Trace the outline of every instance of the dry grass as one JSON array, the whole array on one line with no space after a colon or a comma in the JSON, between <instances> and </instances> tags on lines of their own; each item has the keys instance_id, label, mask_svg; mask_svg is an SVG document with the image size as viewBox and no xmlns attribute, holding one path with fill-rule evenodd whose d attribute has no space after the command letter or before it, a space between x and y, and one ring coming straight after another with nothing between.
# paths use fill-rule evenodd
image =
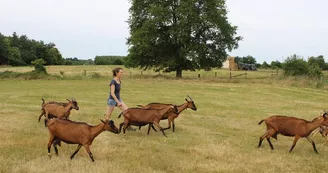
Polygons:
<instances>
[{"instance_id":1,"label":"dry grass","mask_svg":"<svg viewBox=\"0 0 328 173\"><path fill-rule=\"evenodd\" d=\"M176 121L176 132L167 131L168 138L163 137L161 133L152 132L147 136L145 127L135 132L127 132L126 136L105 132L95 139L91 149L96 161L92 163L83 147L72 162L69 158L76 146L64 144L59 149L59 156L48 159L47 152L48 130L37 119L40 112L41 97L50 100L63 101L67 98L74 96L79 103L80 110L72 112L71 119L95 124L99 123L106 109L106 101L108 94L108 83L110 79L105 78L82 80L0 80L0 132L2 140L0 142L0 172L156 172L326 172L327 168L325 162L328 158L328 146L323 138L318 135L314 140L317 144L319 155L315 154L310 143L304 139L299 140L292 154L287 152L292 144L292 138L278 136L278 141L272 141L275 148L273 152L265 141L261 149L256 148L259 138L265 131L265 126L257 125L258 121L273 114L280 114L291 115L304 118L309 120L319 115L319 112L326 108L325 100L328 90L297 87L266 82L246 83L242 81L234 83L228 83L206 80L165 80L161 78L149 79L130 78L126 76L123 80L122 98L126 104L131 107L138 104L145 104L151 102L160 102L182 104L187 94L191 95L198 107L198 111L186 110ZM123 120L116 118L119 112L115 110L112 118L117 126ZM64 71L71 70L76 67L70 67ZM166 126L167 122L163 121L161 125ZM75 70L83 71L81 67ZM105 69L99 69L101 74Z\"/></svg>"}]
</instances>

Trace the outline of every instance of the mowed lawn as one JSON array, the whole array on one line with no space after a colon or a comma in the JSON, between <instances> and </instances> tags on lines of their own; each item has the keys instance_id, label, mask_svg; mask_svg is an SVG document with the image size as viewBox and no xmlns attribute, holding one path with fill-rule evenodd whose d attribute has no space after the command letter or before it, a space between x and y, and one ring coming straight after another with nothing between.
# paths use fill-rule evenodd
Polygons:
<instances>
[{"instance_id":1,"label":"mowed lawn","mask_svg":"<svg viewBox=\"0 0 328 173\"><path fill-rule=\"evenodd\" d=\"M259 138L266 130L265 124L257 125L260 120L274 114L292 115L310 120L319 115L322 110L327 108L327 90L281 86L277 84L243 83L230 83L208 82L200 80L176 80L123 78L121 94L124 102L130 107L140 104L146 104L152 102L158 102L180 104L184 103L186 95L190 95L194 100L198 110L185 110L176 121L176 130L174 134L171 129L166 131L167 139L159 132L151 131L149 136L145 135L147 128L143 127L140 131L132 132L128 131L126 136L105 131L96 138L91 146L95 160L93 164L83 147L73 160L68 159L75 149L76 145L62 144L57 158L52 147L52 159L47 158L48 129L44 127L43 120L39 124L37 120L40 113L41 99L63 101L74 96L79 103L80 111L72 110L70 118L75 121L80 121L95 125L99 123L106 110L106 101L109 90L108 83L110 79L102 79L72 80L0 80L0 137L0 172L326 172L328 168L327 164L328 156L328 145L323 138L318 135L314 138L320 155L315 154L311 145L306 139L300 139L292 153L287 153L294 138L278 136L278 141L272 140L275 150L271 151L267 142L263 141L262 149L257 148ZM116 108L112 116L116 126L124 120L116 118L119 112ZM167 126L167 121L162 121L161 126Z\"/></svg>"}]
</instances>

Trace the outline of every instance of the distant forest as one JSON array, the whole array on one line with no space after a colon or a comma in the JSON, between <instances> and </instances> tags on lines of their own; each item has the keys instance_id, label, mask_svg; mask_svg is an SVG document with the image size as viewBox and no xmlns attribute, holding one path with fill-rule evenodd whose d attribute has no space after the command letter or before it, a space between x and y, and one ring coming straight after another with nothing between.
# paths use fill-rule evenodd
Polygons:
<instances>
[{"instance_id":1,"label":"distant forest","mask_svg":"<svg viewBox=\"0 0 328 173\"><path fill-rule=\"evenodd\" d=\"M45 65L107 65L122 65L124 61L125 56L95 56L94 60L90 59L86 60L78 59L77 57L69 58L63 58L60 52L56 47L55 43L45 43L41 40L39 41L29 38L25 35L18 36L15 31L12 35L6 36L0 33L0 65L23 66L31 65L32 61L39 59L43 59L46 63Z\"/></svg>"}]
</instances>

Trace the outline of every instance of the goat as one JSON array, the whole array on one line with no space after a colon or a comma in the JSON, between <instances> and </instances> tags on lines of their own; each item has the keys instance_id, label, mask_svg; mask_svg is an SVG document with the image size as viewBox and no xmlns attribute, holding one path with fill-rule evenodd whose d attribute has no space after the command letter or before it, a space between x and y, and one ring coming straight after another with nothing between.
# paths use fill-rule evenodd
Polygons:
<instances>
[{"instance_id":1,"label":"goat","mask_svg":"<svg viewBox=\"0 0 328 173\"><path fill-rule=\"evenodd\" d=\"M72 160L83 145L93 163L94 159L89 147L92 143L95 138L102 132L106 130L117 134L118 130L113 121L105 121L101 120L102 123L95 126L92 126L82 122L75 122L70 120L56 119L52 119L48 121L48 128L50 136L49 141L47 146L48 152L49 157L51 157L50 151L51 145L57 139L64 142L68 144L78 144L77 148L74 153L70 157ZM53 145L56 155L58 155L58 150L55 144Z\"/></svg>"},{"instance_id":2,"label":"goat","mask_svg":"<svg viewBox=\"0 0 328 173\"><path fill-rule=\"evenodd\" d=\"M123 113L124 119L124 123L123 121L120 125L119 132L120 134L123 125L124 125L123 129L123 133L125 136L125 131L127 127L131 125L138 126L143 126L148 124L148 130L147 135L149 134L150 128L154 123L162 132L165 137L167 137L164 132L163 128L159 125L159 123L165 113L169 111L174 111L178 114L178 110L177 106L168 105L170 106L166 106L166 108L160 110L154 109L148 109L134 108L130 108L124 111L120 114L118 118L120 118Z\"/></svg>"},{"instance_id":3,"label":"goat","mask_svg":"<svg viewBox=\"0 0 328 173\"><path fill-rule=\"evenodd\" d=\"M322 125L317 129L313 131L312 136L313 138L319 131L322 136L323 137L327 139L325 140L328 140L328 136L327 138L328 132L328 126L324 124Z\"/></svg>"},{"instance_id":4,"label":"goat","mask_svg":"<svg viewBox=\"0 0 328 173\"><path fill-rule=\"evenodd\" d=\"M188 95L186 96L190 99L189 101L186 97L185 100L187 101L183 104L179 106L177 106L178 108L178 113L177 113L170 111L163 115L162 120L167 119L168 119L168 127L167 127L162 130L166 130L171 128L171 123L173 127L172 129L174 133L175 131L175 126L174 119L178 117L181 112L188 108L189 108L195 111L197 110L197 108L194 102L190 96ZM173 104L154 103L153 103L149 103L149 104L145 106L140 105L136 105L143 108L144 109L162 109L168 106L173 105ZM139 126L139 130L141 127L142 126Z\"/></svg>"},{"instance_id":5,"label":"goat","mask_svg":"<svg viewBox=\"0 0 328 173\"><path fill-rule=\"evenodd\" d=\"M261 136L259 142L258 147L260 147L264 138L266 138L272 150L274 149L270 139L271 136L277 140L277 135L280 134L287 136L293 137L294 135L294 140L292 146L289 151L289 152L293 152L292 151L295 146L297 141L301 138L305 137L312 145L315 152L318 153L314 142L309 136L313 130L314 130L324 123L326 122L326 117L328 114L324 113L323 115L316 118L311 121L306 120L293 117L275 115L262 120L258 123L259 125L263 122L265 122L267 127L267 130L265 134Z\"/></svg>"},{"instance_id":6,"label":"goat","mask_svg":"<svg viewBox=\"0 0 328 173\"><path fill-rule=\"evenodd\" d=\"M45 127L47 123L46 123L49 118L64 118L68 119L71 110L74 109L79 110L78 104L76 100L73 98L72 97L71 101L67 99L68 101L68 103L55 102L49 102L45 103L44 99L42 98L43 103L42 104L41 113L38 120L40 121L41 118L44 114L46 118L45 121Z\"/></svg>"}]
</instances>

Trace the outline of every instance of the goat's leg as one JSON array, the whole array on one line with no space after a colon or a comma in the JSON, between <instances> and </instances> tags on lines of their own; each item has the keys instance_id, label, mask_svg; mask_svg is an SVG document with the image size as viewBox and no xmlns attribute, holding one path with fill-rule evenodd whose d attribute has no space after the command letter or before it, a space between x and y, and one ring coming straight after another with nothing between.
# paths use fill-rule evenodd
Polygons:
<instances>
[{"instance_id":1,"label":"goat's leg","mask_svg":"<svg viewBox=\"0 0 328 173\"><path fill-rule=\"evenodd\" d=\"M168 127L167 127L162 130L166 130L171 128L172 119L169 117L168 120Z\"/></svg>"},{"instance_id":2,"label":"goat's leg","mask_svg":"<svg viewBox=\"0 0 328 173\"><path fill-rule=\"evenodd\" d=\"M289 151L289 152L293 152L292 151L300 137L301 136L295 136L294 139L293 144Z\"/></svg>"},{"instance_id":3,"label":"goat's leg","mask_svg":"<svg viewBox=\"0 0 328 173\"><path fill-rule=\"evenodd\" d=\"M173 118L172 123L172 129L174 133L175 131L175 123Z\"/></svg>"},{"instance_id":4,"label":"goat's leg","mask_svg":"<svg viewBox=\"0 0 328 173\"><path fill-rule=\"evenodd\" d=\"M42 112L39 117L38 120L40 123L41 118L44 114L44 112Z\"/></svg>"},{"instance_id":5,"label":"goat's leg","mask_svg":"<svg viewBox=\"0 0 328 173\"><path fill-rule=\"evenodd\" d=\"M59 140L59 142L61 141L57 138L55 138L53 144L52 144L56 154L56 156L58 156L58 152L57 145Z\"/></svg>"},{"instance_id":6,"label":"goat's leg","mask_svg":"<svg viewBox=\"0 0 328 173\"><path fill-rule=\"evenodd\" d=\"M91 158L92 162L94 162L94 159L89 147L89 145L84 145L84 147L88 153L90 158Z\"/></svg>"},{"instance_id":7,"label":"goat's leg","mask_svg":"<svg viewBox=\"0 0 328 173\"><path fill-rule=\"evenodd\" d=\"M123 134L126 135L125 133L128 126L128 124L124 124L123 130Z\"/></svg>"},{"instance_id":8,"label":"goat's leg","mask_svg":"<svg viewBox=\"0 0 328 173\"><path fill-rule=\"evenodd\" d=\"M52 134L50 134L50 136L49 141L47 146L48 150L48 156L51 157L51 152L50 154L51 146L55 138L56 137Z\"/></svg>"},{"instance_id":9,"label":"goat's leg","mask_svg":"<svg viewBox=\"0 0 328 173\"><path fill-rule=\"evenodd\" d=\"M167 137L163 129L156 120L155 122L152 122L161 130L159 131L163 131L162 132L165 137Z\"/></svg>"},{"instance_id":10,"label":"goat's leg","mask_svg":"<svg viewBox=\"0 0 328 173\"><path fill-rule=\"evenodd\" d=\"M119 132L120 134L123 124L124 126L124 122L123 121L120 125L118 134Z\"/></svg>"},{"instance_id":11,"label":"goat's leg","mask_svg":"<svg viewBox=\"0 0 328 173\"><path fill-rule=\"evenodd\" d=\"M270 146L271 150L274 150L274 148L270 140L270 138L271 137L267 138L267 140Z\"/></svg>"},{"instance_id":12,"label":"goat's leg","mask_svg":"<svg viewBox=\"0 0 328 173\"><path fill-rule=\"evenodd\" d=\"M313 137L317 136L315 135L321 130L319 128L315 129L312 133L312 137Z\"/></svg>"},{"instance_id":13,"label":"goat's leg","mask_svg":"<svg viewBox=\"0 0 328 173\"><path fill-rule=\"evenodd\" d=\"M267 131L265 134L260 137L259 141L258 148L261 147L262 143L262 142L267 135Z\"/></svg>"},{"instance_id":14,"label":"goat's leg","mask_svg":"<svg viewBox=\"0 0 328 173\"><path fill-rule=\"evenodd\" d=\"M151 123L150 123L149 122L148 127L147 135L149 135L149 133L152 126L153 128L153 124ZM140 128L142 126L139 126L139 130Z\"/></svg>"},{"instance_id":15,"label":"goat's leg","mask_svg":"<svg viewBox=\"0 0 328 173\"><path fill-rule=\"evenodd\" d=\"M151 127L156 133L157 131L152 123Z\"/></svg>"},{"instance_id":16,"label":"goat's leg","mask_svg":"<svg viewBox=\"0 0 328 173\"><path fill-rule=\"evenodd\" d=\"M70 156L71 161L78 152L82 146L83 145L79 144L76 149L74 153Z\"/></svg>"},{"instance_id":17,"label":"goat's leg","mask_svg":"<svg viewBox=\"0 0 328 173\"><path fill-rule=\"evenodd\" d=\"M142 126L139 126L139 130L140 130Z\"/></svg>"},{"instance_id":18,"label":"goat's leg","mask_svg":"<svg viewBox=\"0 0 328 173\"><path fill-rule=\"evenodd\" d=\"M314 151L318 154L319 154L316 148L314 141L309 137L309 136L305 138L312 144Z\"/></svg>"}]
</instances>

